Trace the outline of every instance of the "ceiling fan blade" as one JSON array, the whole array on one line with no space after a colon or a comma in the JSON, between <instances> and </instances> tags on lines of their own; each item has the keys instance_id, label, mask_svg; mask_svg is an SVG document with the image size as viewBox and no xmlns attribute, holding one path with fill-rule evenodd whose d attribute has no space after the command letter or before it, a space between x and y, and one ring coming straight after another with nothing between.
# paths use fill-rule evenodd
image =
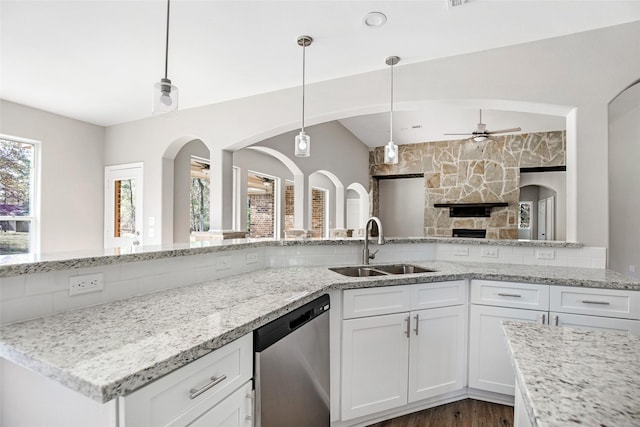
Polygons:
<instances>
[{"instance_id":1,"label":"ceiling fan blade","mask_svg":"<svg viewBox=\"0 0 640 427\"><path fill-rule=\"evenodd\" d=\"M517 128L502 129L504 130L488 131L485 133L489 134L494 134L503 133L516 132L521 131L521 128L519 127L515 127Z\"/></svg>"},{"instance_id":2,"label":"ceiling fan blade","mask_svg":"<svg viewBox=\"0 0 640 427\"><path fill-rule=\"evenodd\" d=\"M442 135L456 135L461 136L470 135L474 135L471 133L445 133Z\"/></svg>"}]
</instances>

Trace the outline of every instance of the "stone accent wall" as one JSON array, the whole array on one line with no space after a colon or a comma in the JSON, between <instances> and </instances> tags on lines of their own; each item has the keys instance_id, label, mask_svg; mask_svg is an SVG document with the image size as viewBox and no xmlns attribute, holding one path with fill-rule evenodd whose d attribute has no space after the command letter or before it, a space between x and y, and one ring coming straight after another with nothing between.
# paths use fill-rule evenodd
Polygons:
<instances>
[{"instance_id":1,"label":"stone accent wall","mask_svg":"<svg viewBox=\"0 0 640 427\"><path fill-rule=\"evenodd\" d=\"M523 167L556 166L565 165L566 149L566 133L562 131L501 136L479 143L472 140L458 140L431 142L399 146L399 161L397 165L385 165L383 147L378 147L370 152L370 176L377 176L424 173L425 185L425 209L424 236L452 237L452 228L486 229L488 239L517 239L517 220L520 176L519 169ZM433 208L434 203L474 203L478 202L507 202L510 206L492 209L491 218L450 218L448 208ZM377 186L371 185L374 211L378 201Z\"/></svg>"},{"instance_id":2,"label":"stone accent wall","mask_svg":"<svg viewBox=\"0 0 640 427\"><path fill-rule=\"evenodd\" d=\"M250 224L249 237L255 238L268 237L273 237L274 229L274 198L273 194L251 194L247 196L250 200Z\"/></svg>"}]
</instances>

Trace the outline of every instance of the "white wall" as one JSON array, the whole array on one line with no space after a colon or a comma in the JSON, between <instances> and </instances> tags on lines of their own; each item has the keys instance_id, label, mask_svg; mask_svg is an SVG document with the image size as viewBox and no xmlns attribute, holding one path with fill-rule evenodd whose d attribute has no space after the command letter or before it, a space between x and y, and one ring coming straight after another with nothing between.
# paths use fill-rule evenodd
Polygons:
<instances>
[{"instance_id":1,"label":"white wall","mask_svg":"<svg viewBox=\"0 0 640 427\"><path fill-rule=\"evenodd\" d=\"M574 120L568 123L567 134L569 149L567 166L572 175L568 179L569 221L573 223L566 238L595 246L606 246L608 241L607 218L607 165L601 161L607 157L607 105L616 94L640 75L640 31L640 22L536 42L397 67L395 97L398 109L411 109L440 100L479 100L485 107L572 116ZM182 111L172 118L156 117L108 128L106 134L106 162L110 164L145 160L145 182L162 182L161 157L174 149L172 143L183 138L197 136L210 148L214 167L222 159L222 149L236 149L299 128L299 90L294 88ZM387 86L387 69L308 85L306 115L310 125L360 114L386 111L388 107L387 93L379 88ZM342 148L332 139L323 139L309 131L312 137L312 158L297 161L303 171L325 146L333 154L323 162L322 168L330 169L339 164L348 165L359 160L342 154ZM145 198L145 212L159 219L164 215L161 188L148 188ZM469 73L469 64L474 64L473 72ZM289 154L293 149L292 142L287 149Z\"/></svg>"},{"instance_id":2,"label":"white wall","mask_svg":"<svg viewBox=\"0 0 640 427\"><path fill-rule=\"evenodd\" d=\"M425 235L424 229L425 215L425 182L424 178L379 179L379 216L381 220L385 237L421 237Z\"/></svg>"},{"instance_id":3,"label":"white wall","mask_svg":"<svg viewBox=\"0 0 640 427\"><path fill-rule=\"evenodd\" d=\"M0 134L39 141L41 148L41 244L40 251L44 253L59 252L89 249L99 249L103 247L104 162L104 128L6 101L0 99Z\"/></svg>"},{"instance_id":4,"label":"white wall","mask_svg":"<svg viewBox=\"0 0 640 427\"><path fill-rule=\"evenodd\" d=\"M640 279L640 222L638 218L640 212L640 82L624 92L611 103L609 110L609 225L610 232L609 247L609 268L616 271Z\"/></svg>"}]
</instances>

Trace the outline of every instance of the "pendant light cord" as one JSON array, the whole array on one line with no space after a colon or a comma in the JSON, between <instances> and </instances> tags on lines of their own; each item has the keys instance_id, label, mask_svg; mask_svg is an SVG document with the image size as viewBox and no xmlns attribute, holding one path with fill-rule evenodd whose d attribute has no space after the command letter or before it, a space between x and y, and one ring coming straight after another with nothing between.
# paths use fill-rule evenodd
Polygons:
<instances>
[{"instance_id":1,"label":"pendant light cord","mask_svg":"<svg viewBox=\"0 0 640 427\"><path fill-rule=\"evenodd\" d=\"M306 41L303 41L302 48L303 46L303 57L302 66L303 70L302 75L302 121L301 132L304 132L305 107L305 80L306 58Z\"/></svg>"},{"instance_id":2,"label":"pendant light cord","mask_svg":"<svg viewBox=\"0 0 640 427\"><path fill-rule=\"evenodd\" d=\"M167 0L167 10L166 29L166 33L165 54L165 74L164 78L167 79L168 73L168 58L169 36L169 28L170 6L170 0Z\"/></svg>"},{"instance_id":3,"label":"pendant light cord","mask_svg":"<svg viewBox=\"0 0 640 427\"><path fill-rule=\"evenodd\" d=\"M393 71L394 65L392 60L391 67L391 80L390 101L390 142L393 142L393 89Z\"/></svg>"}]
</instances>

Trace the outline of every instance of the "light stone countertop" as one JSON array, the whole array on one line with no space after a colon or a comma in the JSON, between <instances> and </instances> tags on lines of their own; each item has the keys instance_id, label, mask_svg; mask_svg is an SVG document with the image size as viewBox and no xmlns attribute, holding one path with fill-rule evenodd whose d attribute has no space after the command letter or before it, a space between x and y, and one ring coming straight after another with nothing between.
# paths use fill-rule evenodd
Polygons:
<instances>
[{"instance_id":1,"label":"light stone countertop","mask_svg":"<svg viewBox=\"0 0 640 427\"><path fill-rule=\"evenodd\" d=\"M509 321L502 323L514 365L525 407L533 427L549 427L573 425L596 426L640 426L640 337L616 332L587 330L564 327L553 327Z\"/></svg>"},{"instance_id":2,"label":"light stone countertop","mask_svg":"<svg viewBox=\"0 0 640 427\"><path fill-rule=\"evenodd\" d=\"M431 273L359 278L344 277L323 267L297 267L265 269L165 291L12 324L0 328L0 356L54 380L99 402L106 402L118 396L126 394L240 337L319 296L331 289L341 289L435 282L474 278L560 285L640 290L640 284L614 272L592 269L472 263L416 262L420 266L437 270Z\"/></svg>"},{"instance_id":3,"label":"light stone countertop","mask_svg":"<svg viewBox=\"0 0 640 427\"><path fill-rule=\"evenodd\" d=\"M164 246L133 246L129 247L44 254L26 254L0 255L0 277L5 277L70 269L100 266L121 263L134 262L226 251L248 249L261 247L290 246L319 246L342 245L357 245L362 244L363 237L353 238L321 239L297 239L285 240L263 239L237 239L206 241L197 242L189 244L176 244ZM584 247L579 243L555 241L517 240L502 240L458 238L413 237L405 238L387 238L386 242L392 244L429 243L532 247L575 248Z\"/></svg>"}]
</instances>

